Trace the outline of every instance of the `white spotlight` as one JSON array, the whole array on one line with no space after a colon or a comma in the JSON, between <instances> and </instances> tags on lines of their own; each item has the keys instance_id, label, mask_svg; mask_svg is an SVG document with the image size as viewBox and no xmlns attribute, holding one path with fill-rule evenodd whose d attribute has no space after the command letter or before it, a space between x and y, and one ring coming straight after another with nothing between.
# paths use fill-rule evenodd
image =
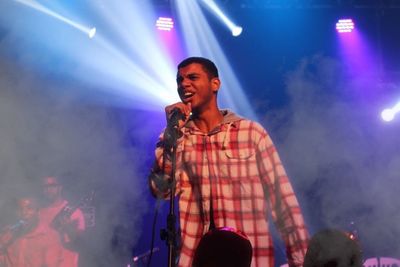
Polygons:
<instances>
[{"instance_id":1,"label":"white spotlight","mask_svg":"<svg viewBox=\"0 0 400 267\"><path fill-rule=\"evenodd\" d=\"M203 0L203 1L212 12L231 30L233 36L239 36L242 32L243 31L242 27L235 25L222 11L216 4L213 0Z\"/></svg>"},{"instance_id":2,"label":"white spotlight","mask_svg":"<svg viewBox=\"0 0 400 267\"><path fill-rule=\"evenodd\" d=\"M96 32L96 28L94 27L90 29L88 33L89 38L93 38L95 36Z\"/></svg>"},{"instance_id":3,"label":"white spotlight","mask_svg":"<svg viewBox=\"0 0 400 267\"><path fill-rule=\"evenodd\" d=\"M242 32L243 30L243 28L239 26L235 26L232 30L232 35L235 37L239 36Z\"/></svg>"},{"instance_id":4,"label":"white spotlight","mask_svg":"<svg viewBox=\"0 0 400 267\"><path fill-rule=\"evenodd\" d=\"M38 11L64 22L77 29L87 34L88 34L89 38L93 38L96 32L96 28L93 28L89 29L89 28L63 16L53 11L42 5L36 1L32 0L14 0L17 2L26 6L28 6Z\"/></svg>"},{"instance_id":5,"label":"white spotlight","mask_svg":"<svg viewBox=\"0 0 400 267\"><path fill-rule=\"evenodd\" d=\"M400 112L400 102L398 102L394 107L385 109L381 112L381 116L383 120L389 122L393 120L396 115L396 114Z\"/></svg>"},{"instance_id":6,"label":"white spotlight","mask_svg":"<svg viewBox=\"0 0 400 267\"><path fill-rule=\"evenodd\" d=\"M383 120L389 122L393 120L395 115L395 114L392 109L386 109L381 112L381 116Z\"/></svg>"}]
</instances>

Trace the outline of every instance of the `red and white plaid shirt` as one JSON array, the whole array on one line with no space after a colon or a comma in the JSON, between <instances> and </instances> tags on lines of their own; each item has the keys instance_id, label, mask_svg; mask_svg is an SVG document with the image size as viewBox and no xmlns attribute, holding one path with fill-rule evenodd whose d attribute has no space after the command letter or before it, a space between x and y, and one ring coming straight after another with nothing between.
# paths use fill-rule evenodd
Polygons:
<instances>
[{"instance_id":1,"label":"red and white plaid shirt","mask_svg":"<svg viewBox=\"0 0 400 267\"><path fill-rule=\"evenodd\" d=\"M179 196L179 205L181 236L182 245L180 253L179 266L186 267L191 266L195 250L202 236L210 229L210 203L212 203L213 216L216 227L232 227L246 233L253 247L252 267L273 267L274 263L272 239L268 225L267 209L269 210L286 246L288 261L291 266L302 266L308 242L308 235L297 199L274 146L269 136L263 127L256 123L239 117L229 111L222 111L224 118L223 122L209 133L201 132L191 120L182 128L183 137L178 138L176 180L176 191ZM152 171L157 174L162 172L164 145L162 133L156 149L156 165ZM154 193L158 195L163 194L157 190L156 182L152 181L151 186ZM170 170L170 162L167 157L165 164Z\"/></svg>"}]
</instances>

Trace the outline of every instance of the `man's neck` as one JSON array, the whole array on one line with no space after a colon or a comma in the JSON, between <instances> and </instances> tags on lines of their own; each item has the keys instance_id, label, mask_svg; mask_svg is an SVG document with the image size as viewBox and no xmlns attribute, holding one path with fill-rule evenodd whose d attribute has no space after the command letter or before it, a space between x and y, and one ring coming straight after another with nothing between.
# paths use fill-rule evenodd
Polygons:
<instances>
[{"instance_id":1,"label":"man's neck","mask_svg":"<svg viewBox=\"0 0 400 267\"><path fill-rule=\"evenodd\" d=\"M213 107L215 108L210 108L202 112L196 113L194 113L192 117L193 121L198 128L203 132L205 133L209 133L211 131L221 123L223 119L223 116L217 106Z\"/></svg>"}]
</instances>

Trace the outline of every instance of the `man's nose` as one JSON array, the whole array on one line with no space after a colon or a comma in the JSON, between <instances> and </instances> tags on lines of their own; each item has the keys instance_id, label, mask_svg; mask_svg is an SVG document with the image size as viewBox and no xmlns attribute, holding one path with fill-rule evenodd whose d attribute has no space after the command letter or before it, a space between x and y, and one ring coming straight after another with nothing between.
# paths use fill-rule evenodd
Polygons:
<instances>
[{"instance_id":1,"label":"man's nose","mask_svg":"<svg viewBox=\"0 0 400 267\"><path fill-rule=\"evenodd\" d=\"M181 85L182 87L186 87L190 85L190 80L185 78L183 80L182 78Z\"/></svg>"}]
</instances>

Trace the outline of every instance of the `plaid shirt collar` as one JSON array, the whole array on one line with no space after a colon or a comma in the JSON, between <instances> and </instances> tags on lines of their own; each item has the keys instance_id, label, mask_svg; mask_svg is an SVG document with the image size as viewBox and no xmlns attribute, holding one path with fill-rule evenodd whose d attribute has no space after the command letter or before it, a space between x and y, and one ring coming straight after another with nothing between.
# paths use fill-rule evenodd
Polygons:
<instances>
[{"instance_id":1,"label":"plaid shirt collar","mask_svg":"<svg viewBox=\"0 0 400 267\"><path fill-rule=\"evenodd\" d=\"M184 132L189 132L190 134L207 135L212 135L224 130L228 130L228 125L230 125L229 127L237 127L237 123L241 120L244 119L229 110L225 109L224 110L220 110L220 111L223 116L223 120L220 124L207 134L199 130L198 128L195 124L192 119L189 119L189 120L184 127Z\"/></svg>"}]
</instances>

